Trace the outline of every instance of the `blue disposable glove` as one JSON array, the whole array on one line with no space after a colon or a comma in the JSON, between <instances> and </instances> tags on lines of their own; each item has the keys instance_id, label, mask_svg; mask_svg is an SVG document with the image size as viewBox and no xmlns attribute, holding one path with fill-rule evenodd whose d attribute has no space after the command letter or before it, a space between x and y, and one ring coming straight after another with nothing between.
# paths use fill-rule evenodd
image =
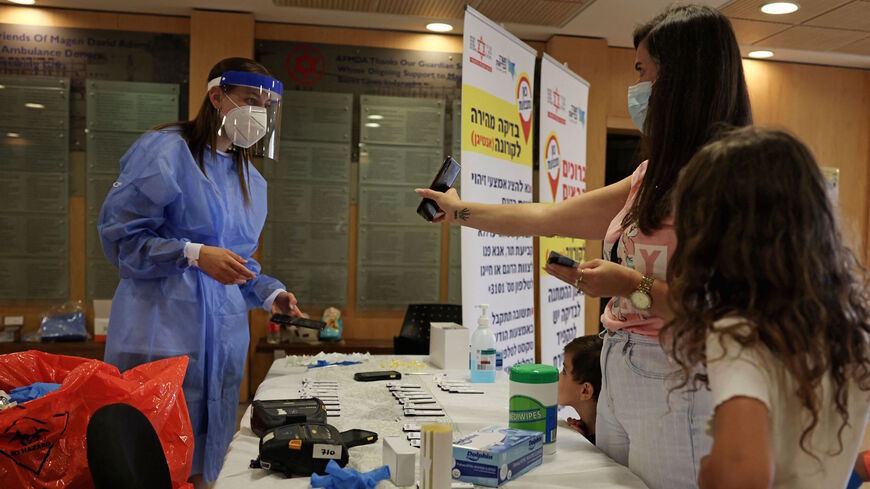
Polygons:
<instances>
[{"instance_id":1,"label":"blue disposable glove","mask_svg":"<svg viewBox=\"0 0 870 489\"><path fill-rule=\"evenodd\" d=\"M325 360L318 360L316 364L308 367L310 369L323 367L330 366L346 366L360 364L363 362L357 361L352 361L344 360L346 361L335 362L331 363Z\"/></svg>"},{"instance_id":2,"label":"blue disposable glove","mask_svg":"<svg viewBox=\"0 0 870 489\"><path fill-rule=\"evenodd\" d=\"M326 470L327 475L322 476L315 473L311 475L311 481L310 483L312 488L336 489L373 489L379 481L389 479L390 475L389 467L385 465L366 473L361 473L354 469L350 468L341 468L334 460L330 460L327 465Z\"/></svg>"},{"instance_id":3,"label":"blue disposable glove","mask_svg":"<svg viewBox=\"0 0 870 489\"><path fill-rule=\"evenodd\" d=\"M856 489L860 487L863 483L860 477L857 472L853 471L849 480L847 484L846 489Z\"/></svg>"},{"instance_id":4,"label":"blue disposable glove","mask_svg":"<svg viewBox=\"0 0 870 489\"><path fill-rule=\"evenodd\" d=\"M21 404L25 402L40 398L49 393L57 390L61 384L55 383L45 383L37 382L28 386L24 386L13 389L9 392L10 400Z\"/></svg>"}]
</instances>

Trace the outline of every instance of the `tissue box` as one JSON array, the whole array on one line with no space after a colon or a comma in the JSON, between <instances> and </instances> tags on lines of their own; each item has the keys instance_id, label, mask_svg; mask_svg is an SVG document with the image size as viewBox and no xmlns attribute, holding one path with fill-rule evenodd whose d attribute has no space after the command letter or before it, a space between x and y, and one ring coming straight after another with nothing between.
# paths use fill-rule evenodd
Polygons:
<instances>
[{"instance_id":1,"label":"tissue box","mask_svg":"<svg viewBox=\"0 0 870 489\"><path fill-rule=\"evenodd\" d=\"M411 486L416 484L416 458L417 449L411 447L407 440L402 437L387 436L383 438L383 442L382 463L390 468L390 480L397 486Z\"/></svg>"},{"instance_id":2,"label":"tissue box","mask_svg":"<svg viewBox=\"0 0 870 489\"><path fill-rule=\"evenodd\" d=\"M469 366L469 330L458 324L450 322L431 322L430 327L430 338L429 361L435 367L448 370L467 370Z\"/></svg>"},{"instance_id":3,"label":"tissue box","mask_svg":"<svg viewBox=\"0 0 870 489\"><path fill-rule=\"evenodd\" d=\"M452 470L453 479L478 485L493 487L498 487L516 478L542 463L543 455L543 444L542 433L532 431L494 426L490 426L455 441L453 447L454 466Z\"/></svg>"}]
</instances>

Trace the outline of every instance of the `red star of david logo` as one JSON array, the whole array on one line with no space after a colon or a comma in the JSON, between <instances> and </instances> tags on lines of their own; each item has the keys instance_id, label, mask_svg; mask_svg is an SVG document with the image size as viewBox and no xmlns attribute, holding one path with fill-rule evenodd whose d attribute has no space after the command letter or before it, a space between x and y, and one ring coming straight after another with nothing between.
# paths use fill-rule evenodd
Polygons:
<instances>
[{"instance_id":1,"label":"red star of david logo","mask_svg":"<svg viewBox=\"0 0 870 489\"><path fill-rule=\"evenodd\" d=\"M557 87L554 91L553 97L554 99L553 104L556 109L560 109L560 97Z\"/></svg>"},{"instance_id":2,"label":"red star of david logo","mask_svg":"<svg viewBox=\"0 0 870 489\"><path fill-rule=\"evenodd\" d=\"M286 68L288 73L293 80L300 84L309 85L317 83L322 78L326 68L326 63L323 54L317 49L311 46L305 45L294 47L291 51L286 60Z\"/></svg>"},{"instance_id":3,"label":"red star of david logo","mask_svg":"<svg viewBox=\"0 0 870 489\"><path fill-rule=\"evenodd\" d=\"M486 49L486 44L481 36L477 41L477 51L481 58L485 57Z\"/></svg>"}]
</instances>

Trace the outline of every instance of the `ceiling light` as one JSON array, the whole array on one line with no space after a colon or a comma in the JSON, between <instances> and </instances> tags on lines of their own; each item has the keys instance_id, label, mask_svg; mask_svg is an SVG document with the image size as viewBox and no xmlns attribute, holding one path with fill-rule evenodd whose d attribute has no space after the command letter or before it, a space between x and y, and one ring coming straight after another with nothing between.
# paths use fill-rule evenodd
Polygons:
<instances>
[{"instance_id":1,"label":"ceiling light","mask_svg":"<svg viewBox=\"0 0 870 489\"><path fill-rule=\"evenodd\" d=\"M35 0L8 0L12 3L23 5L31 5L35 4Z\"/></svg>"},{"instance_id":2,"label":"ceiling light","mask_svg":"<svg viewBox=\"0 0 870 489\"><path fill-rule=\"evenodd\" d=\"M0 89L5 89L5 85L0 84Z\"/></svg>"},{"instance_id":3,"label":"ceiling light","mask_svg":"<svg viewBox=\"0 0 870 489\"><path fill-rule=\"evenodd\" d=\"M368 119L373 120L380 120L384 119L384 116L382 115L377 114L373 114L368 116Z\"/></svg>"},{"instance_id":4,"label":"ceiling light","mask_svg":"<svg viewBox=\"0 0 870 489\"><path fill-rule=\"evenodd\" d=\"M769 58L774 56L774 52L767 50L758 50L754 51L748 52L748 57L756 59L762 59Z\"/></svg>"},{"instance_id":5,"label":"ceiling light","mask_svg":"<svg viewBox=\"0 0 870 489\"><path fill-rule=\"evenodd\" d=\"M426 29L435 32L448 32L453 30L453 26L451 24L434 22L436 23L430 23L426 25Z\"/></svg>"},{"instance_id":6,"label":"ceiling light","mask_svg":"<svg viewBox=\"0 0 870 489\"><path fill-rule=\"evenodd\" d=\"M799 6L795 3L789 2L775 2L771 3L767 3L760 8L763 13L774 15L790 14L798 10Z\"/></svg>"},{"instance_id":7,"label":"ceiling light","mask_svg":"<svg viewBox=\"0 0 870 489\"><path fill-rule=\"evenodd\" d=\"M36 103L25 103L25 107L33 109L43 109L46 107L42 104Z\"/></svg>"},{"instance_id":8,"label":"ceiling light","mask_svg":"<svg viewBox=\"0 0 870 489\"><path fill-rule=\"evenodd\" d=\"M10 132L6 134L7 137L12 138L19 138L20 136L20 134L18 133Z\"/></svg>"},{"instance_id":9,"label":"ceiling light","mask_svg":"<svg viewBox=\"0 0 870 489\"><path fill-rule=\"evenodd\" d=\"M372 122L365 124L365 127L373 128L377 128L380 127L380 124Z\"/></svg>"}]
</instances>

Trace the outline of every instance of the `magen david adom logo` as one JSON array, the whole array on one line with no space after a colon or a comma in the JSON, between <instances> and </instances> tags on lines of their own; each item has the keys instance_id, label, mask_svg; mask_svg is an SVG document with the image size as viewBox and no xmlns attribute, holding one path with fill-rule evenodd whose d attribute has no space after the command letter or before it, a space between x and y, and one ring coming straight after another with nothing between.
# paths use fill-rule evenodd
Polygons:
<instances>
[{"instance_id":1,"label":"magen david adom logo","mask_svg":"<svg viewBox=\"0 0 870 489\"><path fill-rule=\"evenodd\" d=\"M561 157L558 139L554 132L550 132L546 142L546 164L547 174L553 198L552 201L556 203L556 197L558 188L558 184L561 171Z\"/></svg>"},{"instance_id":2,"label":"magen david adom logo","mask_svg":"<svg viewBox=\"0 0 870 489\"><path fill-rule=\"evenodd\" d=\"M528 143L531 126L532 110L532 86L527 73L522 73L519 78L517 85L516 98L517 96L517 106L526 143Z\"/></svg>"}]
</instances>

